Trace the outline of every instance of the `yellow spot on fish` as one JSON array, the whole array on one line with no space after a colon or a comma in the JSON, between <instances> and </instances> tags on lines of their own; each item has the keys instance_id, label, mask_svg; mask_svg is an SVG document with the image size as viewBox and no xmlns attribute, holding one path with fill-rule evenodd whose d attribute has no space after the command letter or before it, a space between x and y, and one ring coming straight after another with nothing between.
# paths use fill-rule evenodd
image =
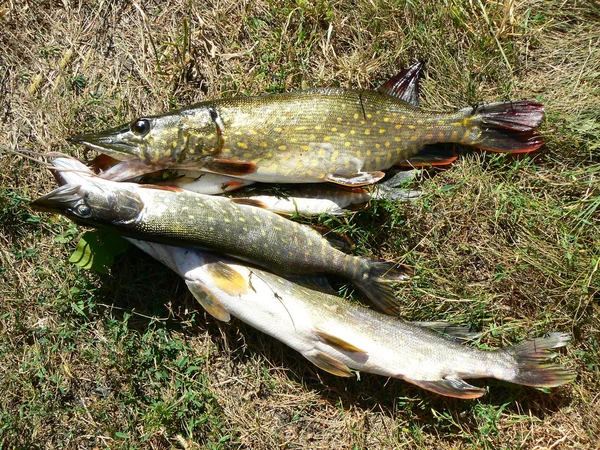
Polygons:
<instances>
[{"instance_id":1,"label":"yellow spot on fish","mask_svg":"<svg viewBox=\"0 0 600 450\"><path fill-rule=\"evenodd\" d=\"M188 218L193 220L195 217L192 215L188 215Z\"/></svg>"},{"instance_id":2,"label":"yellow spot on fish","mask_svg":"<svg viewBox=\"0 0 600 450\"><path fill-rule=\"evenodd\" d=\"M283 151L287 149L288 148L284 145L282 145L277 148L282 151Z\"/></svg>"},{"instance_id":3,"label":"yellow spot on fish","mask_svg":"<svg viewBox=\"0 0 600 450\"><path fill-rule=\"evenodd\" d=\"M307 127L305 126L299 126L295 128L298 131L302 131L307 129Z\"/></svg>"},{"instance_id":4,"label":"yellow spot on fish","mask_svg":"<svg viewBox=\"0 0 600 450\"><path fill-rule=\"evenodd\" d=\"M277 127L273 129L275 130L273 131L281 133L283 130L281 127Z\"/></svg>"},{"instance_id":5,"label":"yellow spot on fish","mask_svg":"<svg viewBox=\"0 0 600 450\"><path fill-rule=\"evenodd\" d=\"M356 133L354 129L353 128L350 132L351 135L354 135Z\"/></svg>"},{"instance_id":6,"label":"yellow spot on fish","mask_svg":"<svg viewBox=\"0 0 600 450\"><path fill-rule=\"evenodd\" d=\"M230 219L225 217L223 220L225 221L223 222L229 223L232 221Z\"/></svg>"},{"instance_id":7,"label":"yellow spot on fish","mask_svg":"<svg viewBox=\"0 0 600 450\"><path fill-rule=\"evenodd\" d=\"M359 117L358 113L355 113L353 116L354 119L358 119Z\"/></svg>"},{"instance_id":8,"label":"yellow spot on fish","mask_svg":"<svg viewBox=\"0 0 600 450\"><path fill-rule=\"evenodd\" d=\"M241 222L246 222L246 220L242 217L238 217L238 220Z\"/></svg>"},{"instance_id":9,"label":"yellow spot on fish","mask_svg":"<svg viewBox=\"0 0 600 450\"><path fill-rule=\"evenodd\" d=\"M380 131L379 132L380 134L385 132L386 130L382 128L378 130Z\"/></svg>"},{"instance_id":10,"label":"yellow spot on fish","mask_svg":"<svg viewBox=\"0 0 600 450\"><path fill-rule=\"evenodd\" d=\"M247 143L243 142L239 142L237 143L238 147L245 149L249 148L248 147Z\"/></svg>"},{"instance_id":11,"label":"yellow spot on fish","mask_svg":"<svg viewBox=\"0 0 600 450\"><path fill-rule=\"evenodd\" d=\"M367 150L366 151L366 156L369 157L372 155L372 151L369 149Z\"/></svg>"},{"instance_id":12,"label":"yellow spot on fish","mask_svg":"<svg viewBox=\"0 0 600 450\"><path fill-rule=\"evenodd\" d=\"M174 149L176 148L178 144L177 145L177 141L174 141L172 144L173 149Z\"/></svg>"},{"instance_id":13,"label":"yellow spot on fish","mask_svg":"<svg viewBox=\"0 0 600 450\"><path fill-rule=\"evenodd\" d=\"M267 142L263 141L259 143L259 146L265 148L268 146Z\"/></svg>"},{"instance_id":14,"label":"yellow spot on fish","mask_svg":"<svg viewBox=\"0 0 600 450\"><path fill-rule=\"evenodd\" d=\"M225 153L231 153L231 150L228 148L223 148L222 152Z\"/></svg>"},{"instance_id":15,"label":"yellow spot on fish","mask_svg":"<svg viewBox=\"0 0 600 450\"><path fill-rule=\"evenodd\" d=\"M389 122L390 119L387 117L386 117L382 120L385 122Z\"/></svg>"},{"instance_id":16,"label":"yellow spot on fish","mask_svg":"<svg viewBox=\"0 0 600 450\"><path fill-rule=\"evenodd\" d=\"M433 134L429 133L427 134L426 134L425 138L429 140L433 139Z\"/></svg>"},{"instance_id":17,"label":"yellow spot on fish","mask_svg":"<svg viewBox=\"0 0 600 450\"><path fill-rule=\"evenodd\" d=\"M248 228L244 226L243 229L243 230L247 232L248 230Z\"/></svg>"},{"instance_id":18,"label":"yellow spot on fish","mask_svg":"<svg viewBox=\"0 0 600 450\"><path fill-rule=\"evenodd\" d=\"M331 140L331 136L326 136L322 139L326 142L329 142Z\"/></svg>"},{"instance_id":19,"label":"yellow spot on fish","mask_svg":"<svg viewBox=\"0 0 600 450\"><path fill-rule=\"evenodd\" d=\"M393 153L390 151L388 151L387 154L387 160L388 162L392 160L393 158Z\"/></svg>"},{"instance_id":20,"label":"yellow spot on fish","mask_svg":"<svg viewBox=\"0 0 600 450\"><path fill-rule=\"evenodd\" d=\"M361 150L357 150L356 152L356 156L359 158L361 158L362 154L361 155Z\"/></svg>"},{"instance_id":21,"label":"yellow spot on fish","mask_svg":"<svg viewBox=\"0 0 600 450\"><path fill-rule=\"evenodd\" d=\"M305 151L308 151L309 150L309 146L305 145L301 146L301 149Z\"/></svg>"},{"instance_id":22,"label":"yellow spot on fish","mask_svg":"<svg viewBox=\"0 0 600 450\"><path fill-rule=\"evenodd\" d=\"M390 146L390 142L388 141L385 142L385 147L389 147Z\"/></svg>"},{"instance_id":23,"label":"yellow spot on fish","mask_svg":"<svg viewBox=\"0 0 600 450\"><path fill-rule=\"evenodd\" d=\"M375 145L378 150L381 146L379 143L376 143Z\"/></svg>"},{"instance_id":24,"label":"yellow spot on fish","mask_svg":"<svg viewBox=\"0 0 600 450\"><path fill-rule=\"evenodd\" d=\"M344 120L340 117L338 117L337 120L338 122L342 122Z\"/></svg>"},{"instance_id":25,"label":"yellow spot on fish","mask_svg":"<svg viewBox=\"0 0 600 450\"><path fill-rule=\"evenodd\" d=\"M335 127L332 127L331 130L332 132L336 132L339 130Z\"/></svg>"},{"instance_id":26,"label":"yellow spot on fish","mask_svg":"<svg viewBox=\"0 0 600 450\"><path fill-rule=\"evenodd\" d=\"M371 114L367 114L366 116L369 120L370 118L371 120L372 116Z\"/></svg>"},{"instance_id":27,"label":"yellow spot on fish","mask_svg":"<svg viewBox=\"0 0 600 450\"><path fill-rule=\"evenodd\" d=\"M317 125L313 128L316 130L321 130L322 128L322 126L321 125Z\"/></svg>"},{"instance_id":28,"label":"yellow spot on fish","mask_svg":"<svg viewBox=\"0 0 600 450\"><path fill-rule=\"evenodd\" d=\"M191 154L195 154L195 150L196 149L192 148L190 150L189 148L189 153Z\"/></svg>"},{"instance_id":29,"label":"yellow spot on fish","mask_svg":"<svg viewBox=\"0 0 600 450\"><path fill-rule=\"evenodd\" d=\"M253 154L249 152L245 152L243 155L243 156L245 159L249 159L253 157Z\"/></svg>"},{"instance_id":30,"label":"yellow spot on fish","mask_svg":"<svg viewBox=\"0 0 600 450\"><path fill-rule=\"evenodd\" d=\"M378 167L382 166L381 165L381 158L380 156L376 156L375 158L375 162Z\"/></svg>"},{"instance_id":31,"label":"yellow spot on fish","mask_svg":"<svg viewBox=\"0 0 600 450\"><path fill-rule=\"evenodd\" d=\"M410 137L411 141L416 141L418 140L418 136L414 135Z\"/></svg>"},{"instance_id":32,"label":"yellow spot on fish","mask_svg":"<svg viewBox=\"0 0 600 450\"><path fill-rule=\"evenodd\" d=\"M183 206L182 209L182 211L188 210L190 208L186 206Z\"/></svg>"},{"instance_id":33,"label":"yellow spot on fish","mask_svg":"<svg viewBox=\"0 0 600 450\"><path fill-rule=\"evenodd\" d=\"M408 125L408 128L411 129L415 129L415 126L413 125Z\"/></svg>"},{"instance_id":34,"label":"yellow spot on fish","mask_svg":"<svg viewBox=\"0 0 600 450\"><path fill-rule=\"evenodd\" d=\"M417 124L421 124L420 125L424 124L424 121L422 119L418 119L417 122Z\"/></svg>"},{"instance_id":35,"label":"yellow spot on fish","mask_svg":"<svg viewBox=\"0 0 600 450\"><path fill-rule=\"evenodd\" d=\"M370 133L370 129L365 129L364 133L366 134L364 135L369 135Z\"/></svg>"},{"instance_id":36,"label":"yellow spot on fish","mask_svg":"<svg viewBox=\"0 0 600 450\"><path fill-rule=\"evenodd\" d=\"M394 138L395 142L400 142L401 140L401 138L400 137L396 137Z\"/></svg>"},{"instance_id":37,"label":"yellow spot on fish","mask_svg":"<svg viewBox=\"0 0 600 450\"><path fill-rule=\"evenodd\" d=\"M334 151L331 155L331 161L335 161L337 158L339 154L339 151L335 150L337 151Z\"/></svg>"},{"instance_id":38,"label":"yellow spot on fish","mask_svg":"<svg viewBox=\"0 0 600 450\"><path fill-rule=\"evenodd\" d=\"M346 133L341 133L338 135L342 138L344 138L346 135Z\"/></svg>"},{"instance_id":39,"label":"yellow spot on fish","mask_svg":"<svg viewBox=\"0 0 600 450\"><path fill-rule=\"evenodd\" d=\"M345 147L350 147L351 143L349 142L345 142Z\"/></svg>"},{"instance_id":40,"label":"yellow spot on fish","mask_svg":"<svg viewBox=\"0 0 600 450\"><path fill-rule=\"evenodd\" d=\"M291 137L290 142L295 143L299 142L298 141L298 139L296 138L292 138Z\"/></svg>"},{"instance_id":41,"label":"yellow spot on fish","mask_svg":"<svg viewBox=\"0 0 600 450\"><path fill-rule=\"evenodd\" d=\"M395 127L397 129L401 129L403 125L401 124L396 124Z\"/></svg>"},{"instance_id":42,"label":"yellow spot on fish","mask_svg":"<svg viewBox=\"0 0 600 450\"><path fill-rule=\"evenodd\" d=\"M256 130L251 129L250 132L251 135L256 135L258 134Z\"/></svg>"}]
</instances>

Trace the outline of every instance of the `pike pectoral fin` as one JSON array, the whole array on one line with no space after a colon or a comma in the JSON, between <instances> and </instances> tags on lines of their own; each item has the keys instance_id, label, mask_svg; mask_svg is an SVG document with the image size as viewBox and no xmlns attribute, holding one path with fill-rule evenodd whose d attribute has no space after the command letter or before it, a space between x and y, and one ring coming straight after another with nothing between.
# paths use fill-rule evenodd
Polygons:
<instances>
[{"instance_id":1,"label":"pike pectoral fin","mask_svg":"<svg viewBox=\"0 0 600 450\"><path fill-rule=\"evenodd\" d=\"M315 329L315 333L318 335L321 340L330 345L341 351L349 352L354 353L360 353L367 357L367 353L363 350L344 340L340 338L318 329Z\"/></svg>"},{"instance_id":2,"label":"pike pectoral fin","mask_svg":"<svg viewBox=\"0 0 600 450\"><path fill-rule=\"evenodd\" d=\"M304 355L311 362L318 367L334 375L342 377L351 377L352 373L348 367L342 362L322 352L317 352L316 354Z\"/></svg>"},{"instance_id":3,"label":"pike pectoral fin","mask_svg":"<svg viewBox=\"0 0 600 450\"><path fill-rule=\"evenodd\" d=\"M374 171L372 172L359 172L352 174L345 175L337 174L328 174L325 179L326 181L338 184L345 186L349 186L354 187L367 185L375 183L384 177L386 173L379 171Z\"/></svg>"},{"instance_id":4,"label":"pike pectoral fin","mask_svg":"<svg viewBox=\"0 0 600 450\"><path fill-rule=\"evenodd\" d=\"M192 294L207 312L215 318L224 322L228 322L231 318L230 314L214 294L209 291L204 285L196 281L186 280L186 285Z\"/></svg>"},{"instance_id":5,"label":"pike pectoral fin","mask_svg":"<svg viewBox=\"0 0 600 450\"><path fill-rule=\"evenodd\" d=\"M230 295L242 295L248 292L248 281L238 272L233 269L223 262L218 261L216 262L207 264L204 267L216 287Z\"/></svg>"},{"instance_id":6,"label":"pike pectoral fin","mask_svg":"<svg viewBox=\"0 0 600 450\"><path fill-rule=\"evenodd\" d=\"M256 164L249 162L228 160L226 159L213 159L206 165L206 169L213 172L233 176L241 176L250 174L256 172L257 168Z\"/></svg>"},{"instance_id":7,"label":"pike pectoral fin","mask_svg":"<svg viewBox=\"0 0 600 450\"><path fill-rule=\"evenodd\" d=\"M434 392L441 395L464 399L472 399L480 397L485 394L486 390L484 389L473 386L461 379L456 377L448 377L441 380L433 381L411 380L406 380L423 388Z\"/></svg>"},{"instance_id":8,"label":"pike pectoral fin","mask_svg":"<svg viewBox=\"0 0 600 450\"><path fill-rule=\"evenodd\" d=\"M403 161L398 162L396 165L413 167L434 166L439 166L448 165L454 162L458 156L453 149L446 145L430 145L432 146L427 146L414 156Z\"/></svg>"}]
</instances>

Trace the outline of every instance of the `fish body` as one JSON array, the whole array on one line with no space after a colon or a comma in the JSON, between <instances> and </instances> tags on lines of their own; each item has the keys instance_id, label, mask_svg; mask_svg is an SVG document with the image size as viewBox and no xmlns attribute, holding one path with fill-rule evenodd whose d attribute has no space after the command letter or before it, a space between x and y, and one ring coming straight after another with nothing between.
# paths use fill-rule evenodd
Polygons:
<instances>
[{"instance_id":1,"label":"fish body","mask_svg":"<svg viewBox=\"0 0 600 450\"><path fill-rule=\"evenodd\" d=\"M407 78L394 77L377 90L360 90L329 88L265 96L243 97L206 101L193 106L161 115L142 117L131 122L103 132L71 137L71 141L83 144L124 161L104 174L106 178L120 180L162 169L203 170L260 182L293 183L331 182L351 186L373 184L384 176L383 170L403 162L417 164L450 162L456 157L433 150L419 153L427 144L458 143L496 151L519 153L535 150L542 145L542 139L533 133L543 117L543 105L532 101L494 103L447 113L428 112L404 100L407 87L395 81L415 78L414 70Z\"/></svg>"},{"instance_id":2,"label":"fish body","mask_svg":"<svg viewBox=\"0 0 600 450\"><path fill-rule=\"evenodd\" d=\"M67 166L77 171L61 172L59 176L68 183L32 203L38 209L61 213L81 224L110 229L126 236L175 245L193 246L235 256L282 274L292 276L335 275L349 280L383 311L393 314L397 312L398 306L393 294L392 283L408 278L411 270L405 266L386 261L381 261L350 255L334 248L327 239L313 229L258 207L250 200L201 195L184 190L110 181L94 176L78 161L61 158L54 162L56 168Z\"/></svg>"},{"instance_id":3,"label":"fish body","mask_svg":"<svg viewBox=\"0 0 600 450\"><path fill-rule=\"evenodd\" d=\"M544 387L558 386L574 379L573 373L559 366L544 362L551 356L548 349L564 346L571 338L568 334L554 333L510 347L493 351L483 351L460 344L424 327L398 320L332 295L310 289L291 282L274 274L227 259L219 259L195 249L174 247L154 243L132 240L134 244L179 274L185 281L191 292L207 310L218 319L227 321L233 316L287 344L322 369L339 376L352 376L351 369L402 379L443 395L461 398L475 398L484 394L485 390L466 383L463 379L480 378L493 378L531 386Z\"/></svg>"},{"instance_id":4,"label":"fish body","mask_svg":"<svg viewBox=\"0 0 600 450\"><path fill-rule=\"evenodd\" d=\"M383 200L406 201L414 200L421 195L420 191L401 188L397 186L415 177L416 169L400 172L390 179L372 186L348 188L330 184L307 184L270 186L256 185L248 189L231 191L228 196L240 199L248 199L261 204L263 208L276 213L289 215L296 214L309 216L322 214L339 215L344 214L372 200ZM197 193L215 194L239 184L244 181L205 172L187 172L185 176L177 177L164 183Z\"/></svg>"}]
</instances>

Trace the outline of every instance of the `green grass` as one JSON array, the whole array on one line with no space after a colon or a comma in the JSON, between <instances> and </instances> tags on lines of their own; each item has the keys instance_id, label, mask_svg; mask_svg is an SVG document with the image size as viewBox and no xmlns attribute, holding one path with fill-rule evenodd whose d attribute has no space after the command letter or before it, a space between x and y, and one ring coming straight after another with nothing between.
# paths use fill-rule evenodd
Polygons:
<instances>
[{"instance_id":1,"label":"green grass","mask_svg":"<svg viewBox=\"0 0 600 450\"><path fill-rule=\"evenodd\" d=\"M174 274L132 248L116 259L108 275L85 271L67 262L83 231L65 219L32 214L27 201L55 186L44 167L0 150L0 389L0 448L443 448L591 448L599 440L600 352L598 299L600 294L600 82L599 11L594 2L372 1L351 2L263 0L249 3L226 1L217 4L177 1L139 4L94 2L29 5L19 2L1 7L0 93L0 149L41 152L60 151L86 158L85 152L64 142L69 134L97 130L209 98L329 86L372 88L415 59L428 61L422 88L422 107L441 110L496 100L537 98L547 106L542 130L547 145L532 158L515 159L461 148L459 161L447 170L428 171L410 185L426 194L410 205L379 201L351 217L318 219L353 238L357 253L399 260L416 267L417 277L397 289L405 317L412 320L450 320L470 323L483 334L472 344L487 350L555 330L573 332L574 342L557 358L579 375L573 384L545 392L493 381L481 401L445 399L400 381L362 373L359 379L340 379L319 370L292 350L237 321L222 325L206 315Z\"/></svg>"}]
</instances>

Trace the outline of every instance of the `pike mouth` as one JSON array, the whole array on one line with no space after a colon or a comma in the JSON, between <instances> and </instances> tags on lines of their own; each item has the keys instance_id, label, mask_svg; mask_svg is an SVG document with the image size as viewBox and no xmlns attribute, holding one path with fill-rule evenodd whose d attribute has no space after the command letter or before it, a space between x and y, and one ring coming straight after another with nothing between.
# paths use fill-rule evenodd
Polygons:
<instances>
[{"instance_id":1,"label":"pike mouth","mask_svg":"<svg viewBox=\"0 0 600 450\"><path fill-rule=\"evenodd\" d=\"M70 204L82 198L81 185L66 184L35 200L30 203L30 206L37 211L49 212L54 213L59 212L63 209L64 205Z\"/></svg>"},{"instance_id":2,"label":"pike mouth","mask_svg":"<svg viewBox=\"0 0 600 450\"><path fill-rule=\"evenodd\" d=\"M137 154L139 154L139 149L137 145L129 142L122 137L131 134L128 126L126 127L118 127L98 133L76 135L67 138L67 141L76 144L81 144L87 147L113 157L121 161L135 159Z\"/></svg>"}]
</instances>

